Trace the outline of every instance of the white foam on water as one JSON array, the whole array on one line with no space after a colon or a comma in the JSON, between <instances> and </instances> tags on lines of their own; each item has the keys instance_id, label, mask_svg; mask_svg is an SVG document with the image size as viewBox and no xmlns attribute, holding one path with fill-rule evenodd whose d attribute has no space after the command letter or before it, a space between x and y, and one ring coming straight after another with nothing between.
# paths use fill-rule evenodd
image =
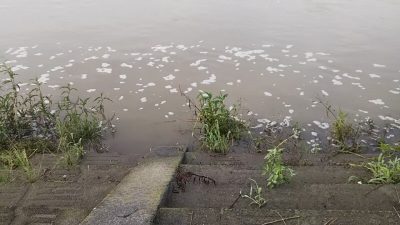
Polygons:
<instances>
[{"instance_id":1,"label":"white foam on water","mask_svg":"<svg viewBox=\"0 0 400 225\"><path fill-rule=\"evenodd\" d=\"M272 93L265 91L264 94L266 96L271 97L272 95Z\"/></svg>"},{"instance_id":2,"label":"white foam on water","mask_svg":"<svg viewBox=\"0 0 400 225\"><path fill-rule=\"evenodd\" d=\"M328 129L330 127L328 123L317 121L314 121L312 122L320 128L323 129Z\"/></svg>"},{"instance_id":3,"label":"white foam on water","mask_svg":"<svg viewBox=\"0 0 400 225\"><path fill-rule=\"evenodd\" d=\"M95 92L97 90L95 89L90 89L86 90L86 92L91 93L91 92Z\"/></svg>"},{"instance_id":4,"label":"white foam on water","mask_svg":"<svg viewBox=\"0 0 400 225\"><path fill-rule=\"evenodd\" d=\"M126 74L123 74L119 75L119 78L125 80L127 78Z\"/></svg>"},{"instance_id":5,"label":"white foam on water","mask_svg":"<svg viewBox=\"0 0 400 225\"><path fill-rule=\"evenodd\" d=\"M156 52L158 51L161 52L166 53L168 49L174 47L171 45L164 46L162 45L158 45L151 47L152 50Z\"/></svg>"},{"instance_id":6,"label":"white foam on water","mask_svg":"<svg viewBox=\"0 0 400 225\"><path fill-rule=\"evenodd\" d=\"M110 68L96 68L96 71L99 73L106 73L111 74L112 73L112 69Z\"/></svg>"},{"instance_id":7,"label":"white foam on water","mask_svg":"<svg viewBox=\"0 0 400 225\"><path fill-rule=\"evenodd\" d=\"M379 78L382 76L375 74L370 74L368 75L372 78Z\"/></svg>"},{"instance_id":8,"label":"white foam on water","mask_svg":"<svg viewBox=\"0 0 400 225\"><path fill-rule=\"evenodd\" d=\"M390 121L394 122L398 124L400 124L400 119L396 119L392 117L388 116L379 115L378 117L382 120L386 121Z\"/></svg>"},{"instance_id":9,"label":"white foam on water","mask_svg":"<svg viewBox=\"0 0 400 225\"><path fill-rule=\"evenodd\" d=\"M360 88L364 90L367 88L363 87L360 83L351 83L351 84Z\"/></svg>"},{"instance_id":10,"label":"white foam on water","mask_svg":"<svg viewBox=\"0 0 400 225\"><path fill-rule=\"evenodd\" d=\"M356 80L360 80L360 78L358 77L350 76L349 74L345 73L343 74L342 75L342 76L347 78Z\"/></svg>"},{"instance_id":11,"label":"white foam on water","mask_svg":"<svg viewBox=\"0 0 400 225\"><path fill-rule=\"evenodd\" d=\"M237 51L234 55L240 58L245 58L249 61L253 60L257 57L252 54L259 54L264 53L264 50L251 50L247 51Z\"/></svg>"},{"instance_id":12,"label":"white foam on water","mask_svg":"<svg viewBox=\"0 0 400 225\"><path fill-rule=\"evenodd\" d=\"M48 87L53 89L58 88L61 86L59 85L48 85ZM20 86L21 86L21 85L20 84Z\"/></svg>"},{"instance_id":13,"label":"white foam on water","mask_svg":"<svg viewBox=\"0 0 400 225\"><path fill-rule=\"evenodd\" d=\"M150 82L146 85L144 86L151 87L156 86L156 84L152 82Z\"/></svg>"},{"instance_id":14,"label":"white foam on water","mask_svg":"<svg viewBox=\"0 0 400 225\"><path fill-rule=\"evenodd\" d=\"M92 56L90 57L84 58L84 61L93 60L98 59L98 57L96 56Z\"/></svg>"},{"instance_id":15,"label":"white foam on water","mask_svg":"<svg viewBox=\"0 0 400 225\"><path fill-rule=\"evenodd\" d=\"M374 99L372 100L367 100L370 102L377 105L384 105L385 104L382 99Z\"/></svg>"},{"instance_id":16,"label":"white foam on water","mask_svg":"<svg viewBox=\"0 0 400 225\"><path fill-rule=\"evenodd\" d=\"M329 96L328 92L324 91L326 90L321 90L322 94L325 96Z\"/></svg>"},{"instance_id":17,"label":"white foam on water","mask_svg":"<svg viewBox=\"0 0 400 225\"><path fill-rule=\"evenodd\" d=\"M209 84L217 82L216 81L216 76L214 74L210 74L212 75L207 79L202 81L201 84L209 85Z\"/></svg>"},{"instance_id":18,"label":"white foam on water","mask_svg":"<svg viewBox=\"0 0 400 225\"><path fill-rule=\"evenodd\" d=\"M208 67L200 66L196 68L199 70L206 70L207 68Z\"/></svg>"},{"instance_id":19,"label":"white foam on water","mask_svg":"<svg viewBox=\"0 0 400 225\"><path fill-rule=\"evenodd\" d=\"M203 62L207 61L207 59L202 59L195 61L195 62L190 64L190 66L197 67Z\"/></svg>"},{"instance_id":20,"label":"white foam on water","mask_svg":"<svg viewBox=\"0 0 400 225\"><path fill-rule=\"evenodd\" d=\"M167 76L163 77L163 79L167 81L174 80L175 78L175 76L171 74L170 74Z\"/></svg>"},{"instance_id":21,"label":"white foam on water","mask_svg":"<svg viewBox=\"0 0 400 225\"><path fill-rule=\"evenodd\" d=\"M147 102L147 98L145 97L143 97L139 100L143 103Z\"/></svg>"},{"instance_id":22,"label":"white foam on water","mask_svg":"<svg viewBox=\"0 0 400 225\"><path fill-rule=\"evenodd\" d=\"M128 63L123 63L119 65L122 67L129 68L133 68L133 65L127 64Z\"/></svg>"},{"instance_id":23,"label":"white foam on water","mask_svg":"<svg viewBox=\"0 0 400 225\"><path fill-rule=\"evenodd\" d=\"M60 70L64 69L63 68L62 66L57 66L53 68L50 70L53 72Z\"/></svg>"},{"instance_id":24,"label":"white foam on water","mask_svg":"<svg viewBox=\"0 0 400 225\"><path fill-rule=\"evenodd\" d=\"M222 60L232 60L232 57L228 57L224 55L220 55L218 58Z\"/></svg>"},{"instance_id":25,"label":"white foam on water","mask_svg":"<svg viewBox=\"0 0 400 225\"><path fill-rule=\"evenodd\" d=\"M39 83L47 83L47 82L49 79L49 74L41 74L38 80Z\"/></svg>"},{"instance_id":26,"label":"white foam on water","mask_svg":"<svg viewBox=\"0 0 400 225\"><path fill-rule=\"evenodd\" d=\"M378 64L374 63L373 66L374 67L381 68L385 68L386 66L387 65Z\"/></svg>"},{"instance_id":27,"label":"white foam on water","mask_svg":"<svg viewBox=\"0 0 400 225\"><path fill-rule=\"evenodd\" d=\"M265 124L266 123L270 123L271 121L265 118L263 119L257 119L257 122Z\"/></svg>"},{"instance_id":28,"label":"white foam on water","mask_svg":"<svg viewBox=\"0 0 400 225\"><path fill-rule=\"evenodd\" d=\"M344 84L340 81L334 79L332 81L334 86L335 85L339 85L339 86Z\"/></svg>"}]
</instances>

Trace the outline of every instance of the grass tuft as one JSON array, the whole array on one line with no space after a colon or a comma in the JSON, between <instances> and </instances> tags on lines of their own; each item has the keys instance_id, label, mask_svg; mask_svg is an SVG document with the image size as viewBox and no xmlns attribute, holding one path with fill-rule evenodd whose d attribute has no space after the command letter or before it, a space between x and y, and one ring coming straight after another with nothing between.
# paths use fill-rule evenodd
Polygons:
<instances>
[{"instance_id":1,"label":"grass tuft","mask_svg":"<svg viewBox=\"0 0 400 225\"><path fill-rule=\"evenodd\" d=\"M17 75L12 68L4 64L0 64L0 73L6 76L0 86L0 167L5 167L10 171L19 167L26 175L29 181L34 182L38 177L39 172L33 168L29 160L30 156L37 152L56 152L61 151L66 165L71 166L78 164L84 153L83 149L88 149L93 148L97 150L102 147L101 141L107 130L114 132L114 127L111 123L113 118L106 118L104 107L105 102L112 100L101 95L93 99L76 96L76 89L69 85L60 88L60 94L59 101L54 101L51 96L44 95L41 89L41 84L38 80L34 80L32 84L33 89L26 91L22 91L17 80Z\"/></svg>"},{"instance_id":2,"label":"grass tuft","mask_svg":"<svg viewBox=\"0 0 400 225\"><path fill-rule=\"evenodd\" d=\"M371 172L371 178L366 182L373 184L395 184L400 183L400 158L394 154L396 151L400 151L400 146L394 146L387 144L381 144L380 146L381 152L377 158L369 162L360 165L365 168Z\"/></svg>"},{"instance_id":3,"label":"grass tuft","mask_svg":"<svg viewBox=\"0 0 400 225\"><path fill-rule=\"evenodd\" d=\"M188 100L190 109L193 104L195 109L196 122L193 129L200 129L200 136L199 140L201 141L203 146L211 151L226 154L233 142L239 140L248 129L244 121L239 119L238 106L234 105L229 108L226 106L225 101L228 95L220 93L221 94L215 96L209 92L202 92L197 97L199 104L198 106L189 98L185 94L181 92Z\"/></svg>"}]
</instances>

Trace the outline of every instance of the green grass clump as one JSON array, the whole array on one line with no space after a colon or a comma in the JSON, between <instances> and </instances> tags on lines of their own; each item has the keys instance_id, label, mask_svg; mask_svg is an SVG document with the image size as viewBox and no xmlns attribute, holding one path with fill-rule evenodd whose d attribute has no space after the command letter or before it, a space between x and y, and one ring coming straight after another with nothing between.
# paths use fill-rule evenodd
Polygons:
<instances>
[{"instance_id":1,"label":"green grass clump","mask_svg":"<svg viewBox=\"0 0 400 225\"><path fill-rule=\"evenodd\" d=\"M351 123L348 119L348 114L339 109L338 112L330 105L327 103L325 103L319 99L319 103L323 105L326 111L327 118L328 117L334 118L331 124L331 128L330 132L332 140L332 144L337 147L338 147L341 152L345 152L350 153L358 152L360 149L360 145L359 141L361 133L362 128L359 124L355 124Z\"/></svg>"},{"instance_id":2,"label":"green grass clump","mask_svg":"<svg viewBox=\"0 0 400 225\"><path fill-rule=\"evenodd\" d=\"M198 99L201 105L197 109L196 113L197 117L197 122L201 123L200 128L202 135L200 139L204 145L211 151L221 153L227 153L231 144L235 140L239 140L241 136L247 129L245 123L238 118L237 107L233 106L230 110L226 107L225 102L228 94L222 94L215 96L208 92L198 94Z\"/></svg>"},{"instance_id":3,"label":"green grass clump","mask_svg":"<svg viewBox=\"0 0 400 225\"><path fill-rule=\"evenodd\" d=\"M298 130L294 129L293 128L294 134L284 140L272 149L269 149L267 154L265 157L265 161L263 171L263 175L267 177L267 185L270 189L289 181L291 177L295 176L294 170L284 165L283 160L283 150L284 150L281 146L289 140L293 138L298 138Z\"/></svg>"},{"instance_id":4,"label":"green grass clump","mask_svg":"<svg viewBox=\"0 0 400 225\"><path fill-rule=\"evenodd\" d=\"M27 153L25 149L19 149L14 147L12 150L9 150L4 153L3 152L0 156L0 161L3 165L7 167L9 171L11 171L15 168L21 168L21 169L29 182L35 182L39 177L39 171L33 167L29 159L30 157Z\"/></svg>"},{"instance_id":5,"label":"green grass clump","mask_svg":"<svg viewBox=\"0 0 400 225\"><path fill-rule=\"evenodd\" d=\"M333 139L334 144L338 145L340 149L340 150L345 151L355 152L359 150L358 137L358 128L354 128L354 125L347 120L347 114L340 110L336 116L332 124L331 132L331 136Z\"/></svg>"},{"instance_id":6,"label":"green grass clump","mask_svg":"<svg viewBox=\"0 0 400 225\"><path fill-rule=\"evenodd\" d=\"M372 176L367 182L373 184L395 184L400 183L400 158L397 156L395 156L395 152L400 150L400 146L394 146L387 144L381 144L380 148L381 152L377 158L369 162L360 165L370 171Z\"/></svg>"},{"instance_id":7,"label":"green grass clump","mask_svg":"<svg viewBox=\"0 0 400 225\"><path fill-rule=\"evenodd\" d=\"M111 123L112 118L108 119L105 114L104 105L105 101L111 101L102 94L94 99L88 98L82 98L76 95L77 90L70 85L60 88L60 95L55 102L51 96L44 95L41 89L41 83L37 80L33 80L30 91L21 90L19 83L16 79L17 75L9 66L0 63L0 75L5 75L3 81L0 85L0 167L4 166L12 170L18 168L22 170L27 176L29 181L34 181L38 172L32 169L29 159L35 152L61 152L64 156L67 165L76 165L82 157L84 152L83 149L88 149L92 148L97 149L102 147L101 142L105 132L110 129L113 133L113 127Z\"/></svg>"},{"instance_id":8,"label":"green grass clump","mask_svg":"<svg viewBox=\"0 0 400 225\"><path fill-rule=\"evenodd\" d=\"M71 113L62 120L60 119L57 120L56 129L60 137L66 138L68 143L78 143L83 145L87 145L99 143L102 138L102 127L98 118L85 115L80 115L76 113Z\"/></svg>"},{"instance_id":9,"label":"green grass clump","mask_svg":"<svg viewBox=\"0 0 400 225\"><path fill-rule=\"evenodd\" d=\"M67 138L64 137L60 140L60 144L59 149L62 153L61 161L64 166L70 167L78 165L81 160L85 154L83 146L81 142L81 138L78 142L70 142ZM69 139L74 140L74 139L73 135L71 134L72 137Z\"/></svg>"}]
</instances>

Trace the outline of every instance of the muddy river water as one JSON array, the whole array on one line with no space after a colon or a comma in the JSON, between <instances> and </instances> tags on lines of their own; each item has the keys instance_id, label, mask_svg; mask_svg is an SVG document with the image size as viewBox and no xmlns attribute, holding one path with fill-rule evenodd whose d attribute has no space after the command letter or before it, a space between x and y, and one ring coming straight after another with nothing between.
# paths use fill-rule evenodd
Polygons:
<instances>
[{"instance_id":1,"label":"muddy river water","mask_svg":"<svg viewBox=\"0 0 400 225\"><path fill-rule=\"evenodd\" d=\"M400 126L400 1L393 0L172 0L16 0L0 0L0 60L14 67L22 84L37 76L50 94L59 87L70 82L79 89L81 95L90 96L103 92L115 101L108 106L110 112L116 112L118 132L114 139L108 141L112 150L126 155L134 160L147 153L152 146L163 145L185 144L190 140L191 116L184 99L179 93L179 87L194 99L200 90L218 92L222 90L229 94L229 103L240 99L244 115L251 118L255 127L265 126L268 122L285 120L298 121L315 140L328 129L323 107L313 102L317 97L351 114L353 119L359 120L369 117L378 123L388 124L397 130Z\"/></svg>"}]
</instances>

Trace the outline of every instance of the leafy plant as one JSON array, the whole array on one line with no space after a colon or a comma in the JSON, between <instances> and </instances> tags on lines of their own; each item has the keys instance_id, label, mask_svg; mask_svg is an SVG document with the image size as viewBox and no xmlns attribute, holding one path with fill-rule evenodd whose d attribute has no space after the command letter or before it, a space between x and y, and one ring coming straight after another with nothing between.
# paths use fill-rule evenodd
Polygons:
<instances>
[{"instance_id":1,"label":"leafy plant","mask_svg":"<svg viewBox=\"0 0 400 225\"><path fill-rule=\"evenodd\" d=\"M341 151L346 152L355 152L359 151L360 147L359 143L360 131L361 128L360 125L357 126L348 121L348 115L340 109L336 114L336 110L330 105L319 100L319 103L323 105L326 109L326 113L328 117L332 116L333 120L331 128L331 133L332 143L337 146Z\"/></svg>"},{"instance_id":2,"label":"leafy plant","mask_svg":"<svg viewBox=\"0 0 400 225\"><path fill-rule=\"evenodd\" d=\"M228 95L226 94L222 94L215 96L209 92L203 92L198 95L199 106L193 103L182 91L181 94L185 96L189 102L189 107L194 104L196 119L195 128L199 128L201 135L199 139L206 148L214 152L223 153L227 153L232 142L240 139L242 135L247 129L246 123L238 118L238 107L235 105L229 108L226 107L225 101Z\"/></svg>"},{"instance_id":3,"label":"leafy plant","mask_svg":"<svg viewBox=\"0 0 400 225\"><path fill-rule=\"evenodd\" d=\"M243 194L241 190L240 192L240 196L243 198L246 198L250 200L251 200L250 206L251 205L255 204L256 205L260 208L264 206L266 204L266 200L262 197L262 188L258 186L257 182L253 179L249 178L249 179L253 184L250 184L250 189L248 194ZM254 184L254 186L252 185Z\"/></svg>"},{"instance_id":4,"label":"leafy plant","mask_svg":"<svg viewBox=\"0 0 400 225\"><path fill-rule=\"evenodd\" d=\"M6 75L0 86L0 167L4 166L11 170L20 167L27 175L29 180L34 181L38 172L33 169L29 161L30 156L36 152L54 152L61 151L64 155L67 165L76 165L82 157L84 148L93 148L98 149L102 147L101 141L107 130L115 132L114 127L111 122L115 116L108 118L105 114L105 102L111 100L102 94L94 99L88 98L82 98L75 95L76 89L69 85L63 87L62 86L59 101L54 101L50 95L44 95L41 89L41 84L37 79L32 81L32 89L29 91L21 91L19 83L16 79L17 75L12 68L4 64L0 64L0 74Z\"/></svg>"},{"instance_id":5,"label":"leafy plant","mask_svg":"<svg viewBox=\"0 0 400 225\"><path fill-rule=\"evenodd\" d=\"M298 130L293 129L293 134L273 148L268 150L268 152L264 159L265 161L263 171L263 175L267 176L267 185L269 188L273 188L279 185L289 181L291 177L295 175L294 170L284 165L282 157L283 151L284 150L281 146L289 140L293 138L298 138Z\"/></svg>"},{"instance_id":6,"label":"leafy plant","mask_svg":"<svg viewBox=\"0 0 400 225\"><path fill-rule=\"evenodd\" d=\"M371 172L372 177L366 182L376 184L390 184L388 183L396 184L400 182L400 158L394 155L394 152L400 151L400 146L394 146L387 144L381 144L380 146L381 152L377 158L372 161L364 163L361 166L365 168Z\"/></svg>"},{"instance_id":7,"label":"leafy plant","mask_svg":"<svg viewBox=\"0 0 400 225\"><path fill-rule=\"evenodd\" d=\"M365 164L364 167L369 170L372 174L372 178L367 183L382 184L391 183L395 183L395 184L400 182L400 159L396 157L394 159L390 159L386 160L384 156L381 154L376 160Z\"/></svg>"}]
</instances>

